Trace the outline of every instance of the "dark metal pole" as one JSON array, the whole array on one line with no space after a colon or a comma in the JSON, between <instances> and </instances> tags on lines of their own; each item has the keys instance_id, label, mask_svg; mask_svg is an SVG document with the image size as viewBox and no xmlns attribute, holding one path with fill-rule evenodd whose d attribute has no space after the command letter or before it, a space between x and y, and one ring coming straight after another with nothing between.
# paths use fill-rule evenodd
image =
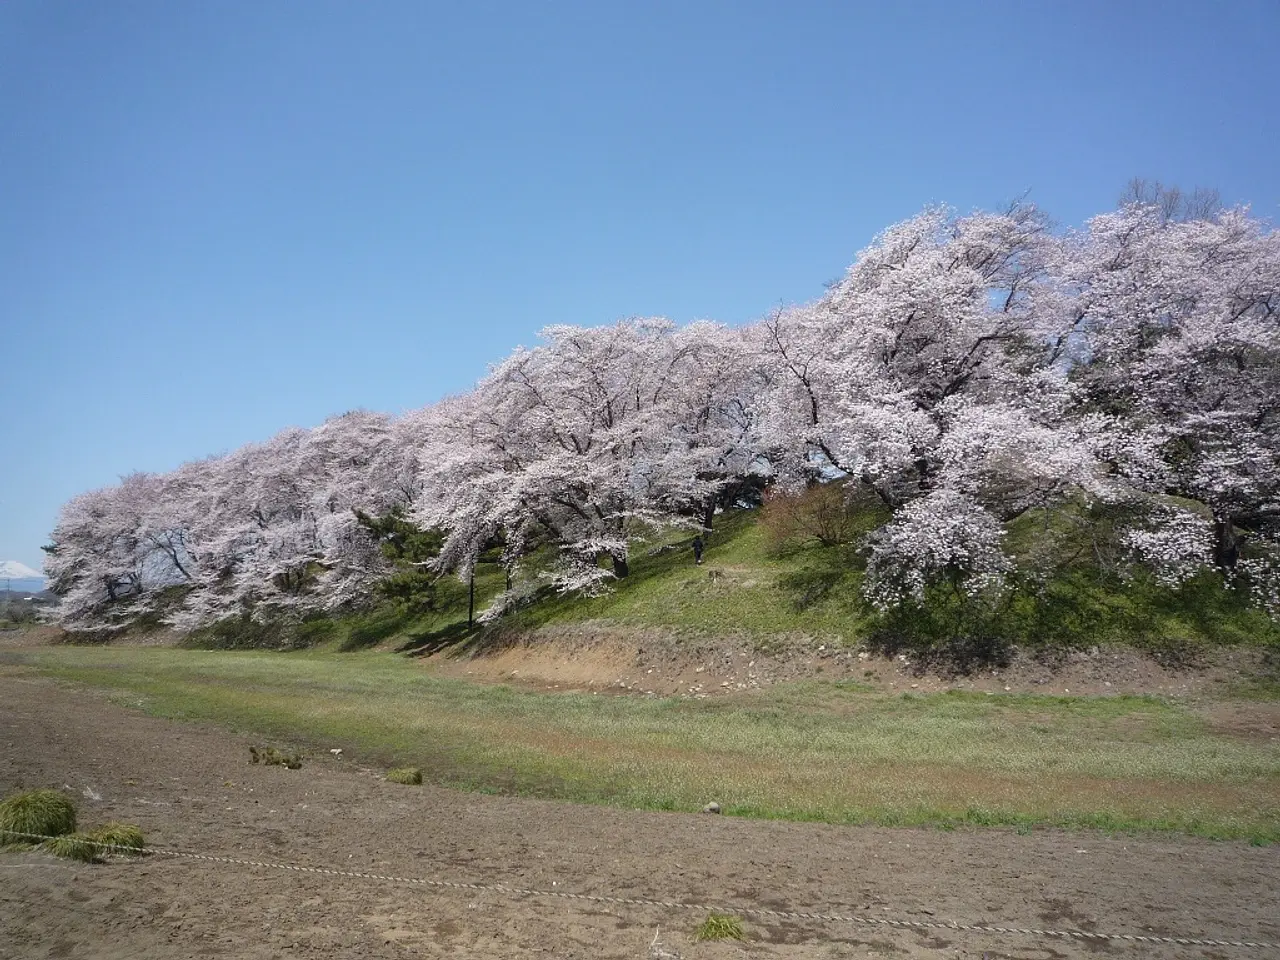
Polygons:
<instances>
[{"instance_id":1,"label":"dark metal pole","mask_svg":"<svg viewBox=\"0 0 1280 960\"><path fill-rule=\"evenodd\" d=\"M475 584L474 569L470 575L469 586L468 624L468 628L473 627L474 617Z\"/></svg>"}]
</instances>

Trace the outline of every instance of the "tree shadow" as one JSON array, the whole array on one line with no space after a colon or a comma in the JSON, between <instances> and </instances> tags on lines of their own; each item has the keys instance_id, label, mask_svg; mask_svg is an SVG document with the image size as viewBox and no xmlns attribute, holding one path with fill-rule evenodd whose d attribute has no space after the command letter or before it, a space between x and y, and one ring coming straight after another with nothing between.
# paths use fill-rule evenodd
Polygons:
<instances>
[{"instance_id":1,"label":"tree shadow","mask_svg":"<svg viewBox=\"0 0 1280 960\"><path fill-rule=\"evenodd\" d=\"M847 594L853 590L850 566L843 558L831 557L822 557L818 561L779 578L777 584L790 600L790 605L795 612L800 613L833 597Z\"/></svg>"},{"instance_id":2,"label":"tree shadow","mask_svg":"<svg viewBox=\"0 0 1280 960\"><path fill-rule=\"evenodd\" d=\"M385 608L367 613L353 622L346 638L339 648L341 652L352 652L375 646L399 632L410 621L410 616L406 611L394 608Z\"/></svg>"},{"instance_id":3,"label":"tree shadow","mask_svg":"<svg viewBox=\"0 0 1280 960\"><path fill-rule=\"evenodd\" d=\"M440 628L408 635L406 641L396 648L396 652L412 656L427 657L451 648L465 651L470 645L469 641L475 639L476 635L482 632L482 628L468 625L465 621L455 621Z\"/></svg>"}]
</instances>

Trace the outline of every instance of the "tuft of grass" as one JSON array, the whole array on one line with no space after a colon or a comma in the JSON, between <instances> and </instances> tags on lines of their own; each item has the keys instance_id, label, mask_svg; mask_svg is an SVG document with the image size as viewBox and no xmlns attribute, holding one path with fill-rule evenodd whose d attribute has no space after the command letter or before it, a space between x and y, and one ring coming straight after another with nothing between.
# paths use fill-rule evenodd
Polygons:
<instances>
[{"instance_id":1,"label":"tuft of grass","mask_svg":"<svg viewBox=\"0 0 1280 960\"><path fill-rule=\"evenodd\" d=\"M100 848L91 835L74 833L56 837L41 844L41 848L59 857L87 863L95 862L99 859Z\"/></svg>"},{"instance_id":2,"label":"tuft of grass","mask_svg":"<svg viewBox=\"0 0 1280 960\"><path fill-rule=\"evenodd\" d=\"M409 767L411 768L397 768L389 770L386 775L386 779L390 782L407 785L421 785L423 782L423 775L421 769Z\"/></svg>"},{"instance_id":3,"label":"tuft of grass","mask_svg":"<svg viewBox=\"0 0 1280 960\"><path fill-rule=\"evenodd\" d=\"M0 842L26 842L26 838L14 834L32 834L42 836L58 837L74 832L76 825L76 814L74 804L69 798L56 790L42 789L17 794L0 802Z\"/></svg>"},{"instance_id":4,"label":"tuft of grass","mask_svg":"<svg viewBox=\"0 0 1280 960\"><path fill-rule=\"evenodd\" d=\"M697 929L694 936L695 941L709 941L732 940L743 941L747 939L745 933L742 920L736 916L711 912Z\"/></svg>"},{"instance_id":5,"label":"tuft of grass","mask_svg":"<svg viewBox=\"0 0 1280 960\"><path fill-rule=\"evenodd\" d=\"M55 837L40 844L40 848L56 856L86 863L100 862L106 855L140 855L144 846L144 838L140 829L134 825L114 822L89 833L71 833Z\"/></svg>"},{"instance_id":6,"label":"tuft of grass","mask_svg":"<svg viewBox=\"0 0 1280 960\"><path fill-rule=\"evenodd\" d=\"M90 838L100 845L99 850L105 853L128 855L138 855L145 845L143 832L136 825L113 822L89 834Z\"/></svg>"}]
</instances>

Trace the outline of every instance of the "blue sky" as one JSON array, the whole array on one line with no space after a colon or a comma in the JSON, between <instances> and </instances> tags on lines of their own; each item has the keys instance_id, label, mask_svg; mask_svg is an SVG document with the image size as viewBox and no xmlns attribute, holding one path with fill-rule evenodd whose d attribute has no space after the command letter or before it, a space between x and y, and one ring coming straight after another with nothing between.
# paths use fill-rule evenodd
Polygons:
<instances>
[{"instance_id":1,"label":"blue sky","mask_svg":"<svg viewBox=\"0 0 1280 960\"><path fill-rule=\"evenodd\" d=\"M743 322L818 293L879 230L938 200L965 210L1002 204L1025 191L1066 226L1110 207L1133 175L1213 188L1274 221L1280 213L1280 75L1274 62L1280 3L1083 2L1057 3L470 3L216 0L208 3L12 0L0 6L0 406L7 429L0 451L0 557L36 566L61 502L135 469L161 470L356 407L400 412L464 389L546 323L600 323L635 314Z\"/></svg>"}]
</instances>

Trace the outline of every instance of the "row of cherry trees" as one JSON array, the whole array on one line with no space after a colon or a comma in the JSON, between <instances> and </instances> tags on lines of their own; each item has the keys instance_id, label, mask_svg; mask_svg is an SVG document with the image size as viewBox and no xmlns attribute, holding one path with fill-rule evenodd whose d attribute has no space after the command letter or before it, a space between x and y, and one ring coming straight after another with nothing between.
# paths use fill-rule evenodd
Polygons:
<instances>
[{"instance_id":1,"label":"row of cherry trees","mask_svg":"<svg viewBox=\"0 0 1280 960\"><path fill-rule=\"evenodd\" d=\"M400 515L445 537L434 570L467 576L483 551L500 544L510 587L489 612L493 616L530 589L593 590L626 573L635 540L656 528L709 526L716 509L766 481L784 488L841 479L847 491L879 503L887 520L867 541L866 599L883 608L920 598L937 582L976 598L1000 592L1018 564L1006 545L1007 524L1030 511L1108 504L1126 519L1116 535L1129 563L1147 565L1169 586L1212 568L1280 616L1280 236L1240 209L1180 220L1156 204L1132 203L1064 236L1029 204L961 218L935 208L884 232L821 298L741 328L637 319L599 328L550 327L536 348L517 350L469 392L400 417L357 412L163 474L138 474L70 501L61 512L46 565L69 627L120 623L158 610L184 629L243 612L304 614L343 608L364 598L387 571L383 552L355 513Z\"/></svg>"}]
</instances>

